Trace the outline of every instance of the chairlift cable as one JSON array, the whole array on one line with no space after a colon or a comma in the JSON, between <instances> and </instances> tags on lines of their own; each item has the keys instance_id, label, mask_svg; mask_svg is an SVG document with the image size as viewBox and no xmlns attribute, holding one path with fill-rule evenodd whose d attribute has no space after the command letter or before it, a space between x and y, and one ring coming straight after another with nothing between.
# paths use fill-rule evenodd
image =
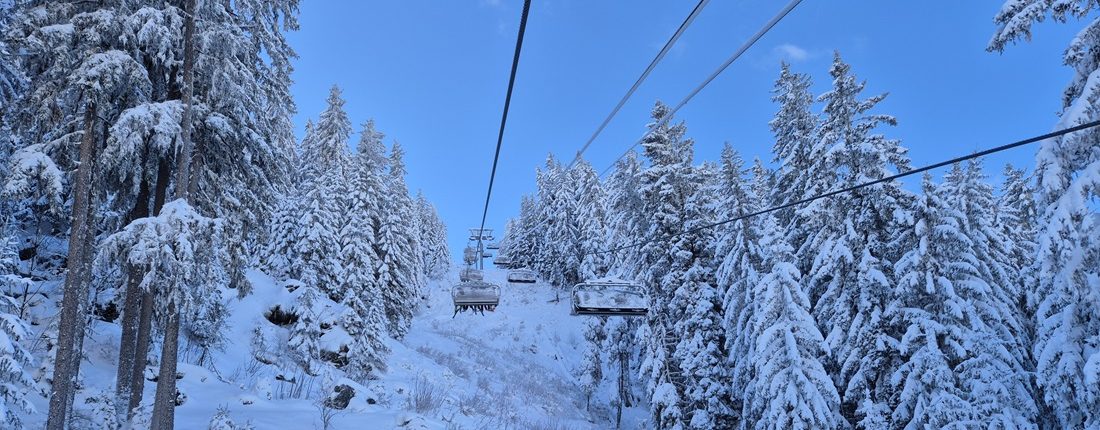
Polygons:
<instances>
[{"instance_id":1,"label":"chairlift cable","mask_svg":"<svg viewBox=\"0 0 1100 430\"><path fill-rule=\"evenodd\" d=\"M531 2L531 0L525 0L522 12L515 48L501 121L499 129L490 177L479 231L483 233L486 220L493 188L501 148L516 76ZM482 236L478 237L478 252L482 252Z\"/></svg>"},{"instance_id":2,"label":"chairlift cable","mask_svg":"<svg viewBox=\"0 0 1100 430\"><path fill-rule=\"evenodd\" d=\"M671 239L682 235L694 233L738 221L780 210L797 206L817 200L850 192L867 187L883 183L957 163L981 157L1037 142L1100 126L1100 120L1098 120L995 147L981 151L913 169L904 172L817 195L793 202L768 208L754 212L675 233L609 249L589 252L581 256L603 254L641 246L663 240Z\"/></svg>"},{"instance_id":3,"label":"chairlift cable","mask_svg":"<svg viewBox=\"0 0 1100 430\"><path fill-rule=\"evenodd\" d=\"M621 155L600 173L599 177L604 177L620 161L631 151L640 144L654 130L668 123L677 111L684 106L704 88L708 85L760 39L802 2L802 0L792 0L776 15L769 21L713 72L674 107L661 120L656 123Z\"/></svg>"},{"instance_id":4,"label":"chairlift cable","mask_svg":"<svg viewBox=\"0 0 1100 430\"><path fill-rule=\"evenodd\" d=\"M659 52L652 60L643 72L637 79L632 86L624 95L586 142L578 151L567 168L572 168L577 161L580 160L584 153L591 145L621 109L627 101L636 91L654 69L659 62L665 57L672 47L685 31L692 23L702 10L709 2L709 0L700 0Z\"/></svg>"}]
</instances>

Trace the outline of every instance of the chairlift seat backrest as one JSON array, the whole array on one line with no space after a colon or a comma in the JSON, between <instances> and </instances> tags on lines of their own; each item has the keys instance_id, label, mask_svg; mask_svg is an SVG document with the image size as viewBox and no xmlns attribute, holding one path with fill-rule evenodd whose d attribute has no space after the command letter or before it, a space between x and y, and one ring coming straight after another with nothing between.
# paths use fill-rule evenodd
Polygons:
<instances>
[{"instance_id":1,"label":"chairlift seat backrest","mask_svg":"<svg viewBox=\"0 0 1100 430\"><path fill-rule=\"evenodd\" d=\"M462 282L452 288L452 296L455 306L494 306L499 303L500 295L500 288L496 285L491 283L480 281Z\"/></svg>"},{"instance_id":2,"label":"chairlift seat backrest","mask_svg":"<svg viewBox=\"0 0 1100 430\"><path fill-rule=\"evenodd\" d=\"M572 292L572 302L573 312L578 315L642 316L648 314L649 304L649 299L641 285L633 283L617 281L589 281L575 285Z\"/></svg>"}]
</instances>

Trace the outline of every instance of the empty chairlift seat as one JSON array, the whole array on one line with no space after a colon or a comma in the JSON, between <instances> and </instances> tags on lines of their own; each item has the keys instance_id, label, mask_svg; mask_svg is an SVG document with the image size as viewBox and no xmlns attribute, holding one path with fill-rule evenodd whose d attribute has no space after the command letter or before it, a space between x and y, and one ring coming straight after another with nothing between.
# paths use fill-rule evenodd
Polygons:
<instances>
[{"instance_id":1,"label":"empty chairlift seat","mask_svg":"<svg viewBox=\"0 0 1100 430\"><path fill-rule=\"evenodd\" d=\"M516 269L510 271L507 276L508 283L534 283L537 281L537 277L534 271L527 269Z\"/></svg>"},{"instance_id":2,"label":"empty chairlift seat","mask_svg":"<svg viewBox=\"0 0 1100 430\"><path fill-rule=\"evenodd\" d=\"M601 279L588 281L575 285L572 291L572 310L575 315L635 316L643 316L648 313L649 305L649 299L644 289L640 284L618 279Z\"/></svg>"},{"instance_id":3,"label":"empty chairlift seat","mask_svg":"<svg viewBox=\"0 0 1100 430\"><path fill-rule=\"evenodd\" d=\"M461 270L459 274L460 282L479 281L483 280L483 273L479 270L475 268L469 268L469 267Z\"/></svg>"},{"instance_id":4,"label":"empty chairlift seat","mask_svg":"<svg viewBox=\"0 0 1100 430\"><path fill-rule=\"evenodd\" d=\"M493 260L493 264L498 267L503 268L509 268L511 265L511 260L507 256L499 255Z\"/></svg>"},{"instance_id":5,"label":"empty chairlift seat","mask_svg":"<svg viewBox=\"0 0 1100 430\"><path fill-rule=\"evenodd\" d=\"M467 282L463 282L453 287L452 292L452 297L455 309L454 314L467 310L484 313L485 310L494 311L499 303L500 295L500 288L496 285L482 281L471 281Z\"/></svg>"},{"instance_id":6,"label":"empty chairlift seat","mask_svg":"<svg viewBox=\"0 0 1100 430\"><path fill-rule=\"evenodd\" d=\"M486 249L491 250L499 250L500 246L498 242L490 242L486 245Z\"/></svg>"}]
</instances>

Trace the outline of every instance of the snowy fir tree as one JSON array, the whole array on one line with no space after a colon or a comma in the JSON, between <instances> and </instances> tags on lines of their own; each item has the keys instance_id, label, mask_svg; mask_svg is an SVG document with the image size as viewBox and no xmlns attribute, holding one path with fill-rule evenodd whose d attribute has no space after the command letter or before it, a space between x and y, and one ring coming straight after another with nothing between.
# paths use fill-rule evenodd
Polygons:
<instances>
[{"instance_id":1,"label":"snowy fir tree","mask_svg":"<svg viewBox=\"0 0 1100 430\"><path fill-rule=\"evenodd\" d=\"M19 429L25 428L22 419L23 414L36 412L29 398L34 392L34 382L31 378L30 370L34 368L33 358L26 346L30 334L29 325L20 314L18 302L12 294L25 290L32 280L24 278L17 266L18 257L14 249L14 239L6 226L0 226L0 422L4 423L4 428Z\"/></svg>"},{"instance_id":2,"label":"snowy fir tree","mask_svg":"<svg viewBox=\"0 0 1100 430\"><path fill-rule=\"evenodd\" d=\"M882 313L893 296L892 248L886 244L897 235L897 220L904 218L905 194L895 181L863 188L844 199L821 199L796 210L795 232L789 233L798 249L806 285L817 321L826 341L826 368L833 376L842 400L843 416L853 424L866 420L877 422L885 411L889 393L881 392L887 376L882 365L884 351L879 347L885 328ZM815 169L824 169L828 174L803 189L827 191L882 178L891 173L891 166L900 170L909 169L905 151L897 142L873 131L881 124L895 124L893 116L869 113L886 95L859 99L865 84L857 81L846 64L837 53L829 73L833 78L833 88L818 98L824 104L822 120L817 137L825 152Z\"/></svg>"},{"instance_id":3,"label":"snowy fir tree","mask_svg":"<svg viewBox=\"0 0 1100 430\"><path fill-rule=\"evenodd\" d=\"M409 187L419 183L402 147L368 118L356 132L339 85L316 97L326 104L297 137L291 84L296 55L287 35L298 28L299 0L0 0L0 395L0 428L175 428L175 411L207 410L178 426L249 429L203 397L221 383L252 410L314 396L326 424L341 407L353 412L337 422L392 416L387 408L410 406L409 427L435 413L457 428L491 409L502 416L481 426L534 427L538 423L507 409L509 399L536 404L535 394L562 391L556 414L585 402L591 425L664 429L901 428L1100 429L1100 151L1100 129L1092 128L1041 141L1032 168L1005 167L999 178L976 158L914 184L888 181L766 213L757 213L910 170L907 149L886 134L896 118L878 113L886 94L870 96L839 53L814 77L782 62L771 90L770 155L726 144L715 161L697 159L696 144L670 106L654 103L639 150L629 149L604 175L587 160L546 157L504 231L497 258L534 270L551 287L505 288L503 307L549 292L547 308L567 307L570 286L592 278L622 278L640 284L651 300L646 317L596 317L550 329L573 330L562 344L544 322L531 318L557 349L530 342L532 356L571 360L564 373L577 378L573 386L540 377L534 388L479 378L473 395L432 397L432 383L391 383L420 368L404 354L427 355L455 381L498 351L478 351L477 326L420 324L450 284L452 260L444 209ZM1071 71L1053 127L1060 130L1100 120L1100 6L1096 1L1006 0L992 18L995 29L986 49L997 53L1037 35L1042 22L1079 27L1059 59ZM456 340L472 360L455 360L423 334ZM539 374L521 362L500 375ZM718 141L700 145L699 158L715 149ZM241 345L254 348L241 362Z\"/></svg>"},{"instance_id":4,"label":"snowy fir tree","mask_svg":"<svg viewBox=\"0 0 1100 430\"><path fill-rule=\"evenodd\" d=\"M291 350L295 360L307 374L316 376L321 373L320 348L320 338L322 334L317 310L321 296L314 287L305 286L301 288L301 292L296 302L295 311L298 317L290 329L290 335L287 345Z\"/></svg>"},{"instance_id":5,"label":"snowy fir tree","mask_svg":"<svg viewBox=\"0 0 1100 430\"><path fill-rule=\"evenodd\" d=\"M1095 167L1100 161L1100 157L1093 148L1100 135L1094 128L1043 141L1036 157L1037 204L1039 212L1037 246L1033 269L1037 283L1035 290L1035 341L1032 351L1036 360L1036 377L1040 390L1041 401L1052 410L1049 425L1061 428L1092 428L1100 426L1100 354L1094 346L1100 343L1100 306L1095 297L1099 285L1100 247L1095 239L1098 235L1097 209L1086 202L1097 197L1100 186L1100 176ZM1021 39L1030 40L1034 24L1050 18L1058 22L1083 22L1084 26L1063 53L1062 62L1073 69L1074 75L1061 96L1063 108L1055 129L1063 129L1100 119L1100 85L1096 85L1100 71L1096 53L1100 46L1100 20L1094 16L1098 6L1092 2L1015 1L1007 1L993 19L999 26L987 49L1001 53L1009 44Z\"/></svg>"},{"instance_id":6,"label":"snowy fir tree","mask_svg":"<svg viewBox=\"0 0 1100 430\"><path fill-rule=\"evenodd\" d=\"M761 224L773 228L765 228L767 236L760 241L768 247L766 261L762 264L768 271L756 288L756 301L750 305L755 307L751 329L755 345L752 358L753 374L745 399L743 422L746 428L768 429L815 428L843 428L843 420L839 415L839 397L830 377L819 360L823 339L809 310L810 304L801 282L801 276L794 264L793 251L784 239L774 220L766 215Z\"/></svg>"}]
</instances>

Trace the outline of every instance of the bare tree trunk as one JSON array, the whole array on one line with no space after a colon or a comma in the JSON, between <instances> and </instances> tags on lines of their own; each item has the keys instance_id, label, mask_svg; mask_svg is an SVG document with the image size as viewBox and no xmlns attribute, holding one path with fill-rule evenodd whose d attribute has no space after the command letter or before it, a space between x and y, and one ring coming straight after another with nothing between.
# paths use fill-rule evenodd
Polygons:
<instances>
[{"instance_id":1,"label":"bare tree trunk","mask_svg":"<svg viewBox=\"0 0 1100 430\"><path fill-rule=\"evenodd\" d=\"M116 375L116 415L120 421L125 422L129 417L127 410L131 395L131 385L130 380L135 364L137 336L142 293L140 285L143 278L143 272L138 268L125 261L121 263L127 276L127 283L123 307L121 325L122 330L119 351L119 358ZM149 214L149 187L148 182L141 178L137 199L127 219L128 223Z\"/></svg>"},{"instance_id":2,"label":"bare tree trunk","mask_svg":"<svg viewBox=\"0 0 1100 430\"><path fill-rule=\"evenodd\" d=\"M157 382L151 428L155 430L172 430L174 426L174 409L176 405L176 377L180 315L178 310L169 312L166 318L161 364Z\"/></svg>"},{"instance_id":3,"label":"bare tree trunk","mask_svg":"<svg viewBox=\"0 0 1100 430\"><path fill-rule=\"evenodd\" d=\"M182 101L184 108L181 119L181 139L177 162L176 198L187 201L192 181L191 168L192 155L191 130L193 107L195 48L195 26L196 0L186 0L184 6L184 48ZM167 309L166 315L165 336L162 349L160 370L154 402L152 430L172 430L174 426L174 413L176 394L176 375L178 355L178 340L181 309L178 308L179 303L172 303ZM183 288L177 285L172 288Z\"/></svg>"},{"instance_id":4,"label":"bare tree trunk","mask_svg":"<svg viewBox=\"0 0 1100 430\"><path fill-rule=\"evenodd\" d=\"M86 278L82 272L87 266L84 261L90 256L86 238L90 229L89 215L94 164L97 143L96 136L98 117L95 103L90 103L85 107L84 130L79 151L79 165L74 186L74 194L70 240L67 263L68 267L61 306L57 349L53 385L51 389L47 425L47 430L61 430L65 427L80 363L77 338L83 336L82 323L84 316L80 314L81 304L87 297L80 292L86 291Z\"/></svg>"},{"instance_id":5,"label":"bare tree trunk","mask_svg":"<svg viewBox=\"0 0 1100 430\"><path fill-rule=\"evenodd\" d=\"M153 296L151 292L142 290L140 294L140 310L138 315L137 336L135 340L134 365L129 379L131 396L129 400L127 418L128 420L132 418L135 410L141 403L143 399L145 379L144 374L152 339ZM171 164L168 158L162 158L159 163L158 174L154 197L152 216L158 216L166 200L168 187L171 179ZM144 270L139 271L143 277Z\"/></svg>"}]
</instances>

